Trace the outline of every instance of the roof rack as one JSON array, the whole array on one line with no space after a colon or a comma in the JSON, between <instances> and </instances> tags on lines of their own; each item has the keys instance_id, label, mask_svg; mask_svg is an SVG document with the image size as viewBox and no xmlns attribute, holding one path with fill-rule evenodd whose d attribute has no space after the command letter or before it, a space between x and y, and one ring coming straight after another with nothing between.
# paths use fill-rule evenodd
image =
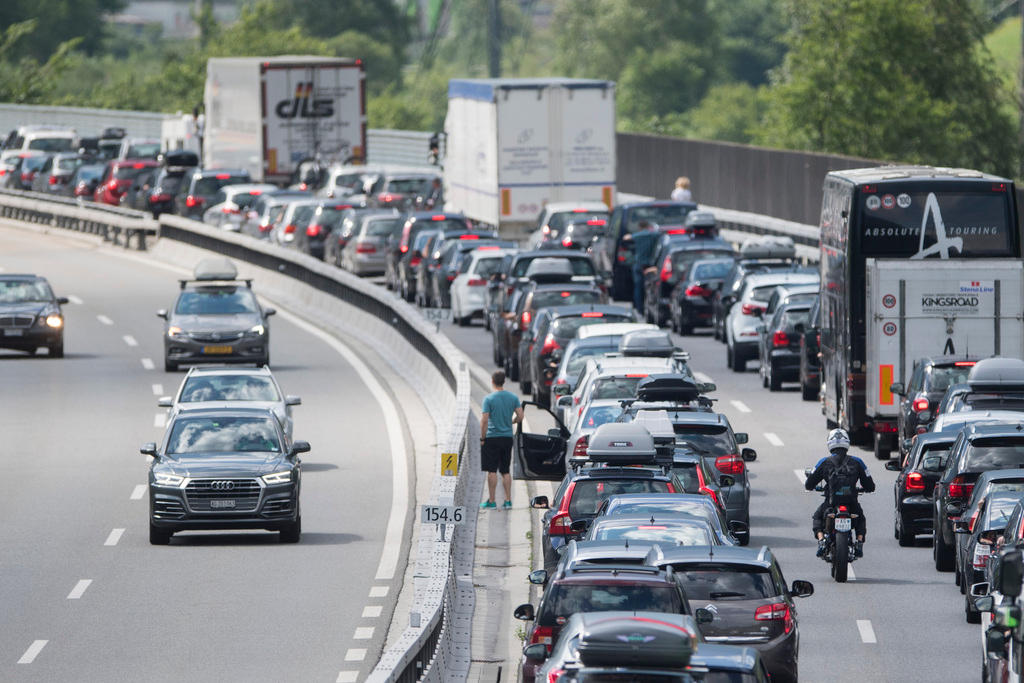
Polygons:
<instances>
[{"instance_id":1,"label":"roof rack","mask_svg":"<svg viewBox=\"0 0 1024 683\"><path fill-rule=\"evenodd\" d=\"M633 466L653 466L665 469L670 468L672 464L671 450L660 444L664 437L660 436L657 442L648 429L642 423L607 423L598 427L590 437L586 458L570 458L571 467L577 468L588 462L601 464L612 467Z\"/></svg>"},{"instance_id":2,"label":"roof rack","mask_svg":"<svg viewBox=\"0 0 1024 683\"><path fill-rule=\"evenodd\" d=\"M193 279L179 279L181 289L184 289L189 282L198 282L206 284L223 283L236 283L240 281L245 283L247 287L251 288L252 282L251 278L239 280L237 269L231 261L225 258L208 258L202 260L193 268Z\"/></svg>"}]
</instances>

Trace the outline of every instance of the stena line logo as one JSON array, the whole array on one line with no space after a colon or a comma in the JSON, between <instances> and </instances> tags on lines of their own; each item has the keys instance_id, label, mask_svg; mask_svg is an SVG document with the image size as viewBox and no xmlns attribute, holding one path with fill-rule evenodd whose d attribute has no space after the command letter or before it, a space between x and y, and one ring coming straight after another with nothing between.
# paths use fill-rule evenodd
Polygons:
<instances>
[{"instance_id":1,"label":"stena line logo","mask_svg":"<svg viewBox=\"0 0 1024 683\"><path fill-rule=\"evenodd\" d=\"M328 98L313 99L313 82L301 82L296 85L294 97L290 99L282 100L277 103L274 110L278 117L283 119L306 118L325 118L333 116L334 112L333 101Z\"/></svg>"}]
</instances>

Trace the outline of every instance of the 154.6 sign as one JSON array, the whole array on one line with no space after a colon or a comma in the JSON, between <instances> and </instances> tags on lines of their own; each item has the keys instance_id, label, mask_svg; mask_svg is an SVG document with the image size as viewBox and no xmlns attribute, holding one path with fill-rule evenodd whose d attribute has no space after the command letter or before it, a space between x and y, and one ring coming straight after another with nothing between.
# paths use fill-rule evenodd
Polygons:
<instances>
[{"instance_id":1,"label":"154.6 sign","mask_svg":"<svg viewBox=\"0 0 1024 683\"><path fill-rule=\"evenodd\" d=\"M465 517L465 507L459 506L423 505L421 508L421 523L438 524L463 524Z\"/></svg>"}]
</instances>

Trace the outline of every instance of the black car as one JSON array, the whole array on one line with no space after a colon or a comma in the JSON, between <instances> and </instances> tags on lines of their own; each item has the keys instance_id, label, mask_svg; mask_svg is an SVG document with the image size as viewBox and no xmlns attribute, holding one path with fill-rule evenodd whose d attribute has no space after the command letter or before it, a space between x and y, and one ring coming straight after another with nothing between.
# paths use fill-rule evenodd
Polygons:
<instances>
[{"instance_id":1,"label":"black car","mask_svg":"<svg viewBox=\"0 0 1024 683\"><path fill-rule=\"evenodd\" d=\"M718 257L734 257L735 252L732 246L727 242L715 239L694 238L684 235L680 235L683 239L673 239L674 235L668 234L662 238L661 247L655 252L654 259L655 270L645 273L644 320L664 327L670 320L672 292L680 278L693 262Z\"/></svg>"},{"instance_id":2,"label":"black car","mask_svg":"<svg viewBox=\"0 0 1024 683\"><path fill-rule=\"evenodd\" d=\"M728 274L724 277L722 287L712 296L712 325L714 339L725 341L725 321L731 308L743 291L747 274L777 271L795 271L802 267L795 261L796 253L795 245L790 241L762 240L750 239L742 245L736 261Z\"/></svg>"},{"instance_id":3,"label":"black car","mask_svg":"<svg viewBox=\"0 0 1024 683\"><path fill-rule=\"evenodd\" d=\"M909 381L905 384L895 382L891 387L892 392L900 397L899 407L897 411L897 438L900 445L917 433L925 432L937 414L938 404L949 387L966 382L968 375L979 358L968 356L939 356L916 359Z\"/></svg>"},{"instance_id":4,"label":"black car","mask_svg":"<svg viewBox=\"0 0 1024 683\"><path fill-rule=\"evenodd\" d=\"M901 467L897 461L886 462L886 469L900 471L894 483L895 509L894 534L900 546L913 546L917 535L932 533L934 517L932 509L932 495L935 484L942 475L951 448L956 439L956 434L949 431L917 435Z\"/></svg>"},{"instance_id":5,"label":"black car","mask_svg":"<svg viewBox=\"0 0 1024 683\"><path fill-rule=\"evenodd\" d=\"M682 335L691 335L695 327L705 327L711 325L712 311L712 297L721 287L725 277L735 261L732 257L697 260L689 264L681 273L669 297L669 323L672 329Z\"/></svg>"},{"instance_id":6,"label":"black car","mask_svg":"<svg viewBox=\"0 0 1024 683\"><path fill-rule=\"evenodd\" d=\"M46 346L50 357L64 357L64 317L60 306L68 303L68 298L55 296L47 280L40 276L29 274L0 274L0 348L24 351L31 355L40 347Z\"/></svg>"},{"instance_id":7,"label":"black car","mask_svg":"<svg viewBox=\"0 0 1024 683\"><path fill-rule=\"evenodd\" d=\"M807 322L799 333L800 358L799 381L801 388L801 396L803 400L814 400L818 398L820 387L820 370L821 362L819 357L820 347L821 309L821 299L820 294L814 301L810 309Z\"/></svg>"},{"instance_id":8,"label":"black car","mask_svg":"<svg viewBox=\"0 0 1024 683\"><path fill-rule=\"evenodd\" d=\"M466 235L464 239L447 241L442 247L439 257L439 267L432 278L429 292L426 296L431 305L436 307L447 308L451 307L451 285L469 259L471 253L477 249L495 250L515 248L516 242L500 240L492 236L474 236Z\"/></svg>"},{"instance_id":9,"label":"black car","mask_svg":"<svg viewBox=\"0 0 1024 683\"><path fill-rule=\"evenodd\" d=\"M438 231L437 235L432 239L424 256L422 265L417 273L417 279L415 287L415 297L417 305L441 307L440 303L434 299L434 294L441 290L436 280L445 276L442 272L444 258L449 254L446 248L450 248L455 244L481 244L483 239L497 239L497 235L491 231L484 232L443 229Z\"/></svg>"},{"instance_id":10,"label":"black car","mask_svg":"<svg viewBox=\"0 0 1024 683\"><path fill-rule=\"evenodd\" d=\"M408 261L419 234L422 230L443 231L459 230L471 233L471 224L465 216L459 213L431 212L415 212L407 215L399 238L389 240L387 248L385 283L388 288L403 294L410 293L407 300L412 302L414 293L413 287L415 282L403 281L402 277L408 277Z\"/></svg>"},{"instance_id":11,"label":"black car","mask_svg":"<svg viewBox=\"0 0 1024 683\"><path fill-rule=\"evenodd\" d=\"M971 594L971 585L986 580L986 567L996 541L1003 533L1014 509L1024 496L1024 471L1018 471L1012 481L1004 480L986 487L987 492L966 509L962 518L953 524L956 535L956 582L965 596L965 618L968 623L980 623L980 613L974 605L974 598Z\"/></svg>"},{"instance_id":12,"label":"black car","mask_svg":"<svg viewBox=\"0 0 1024 683\"><path fill-rule=\"evenodd\" d=\"M790 586L786 584L780 565L769 548L765 546L757 550L733 547L716 547L711 557L706 550L693 547L659 545L652 549L644 563L662 568L672 568L692 604L703 605L716 616L712 621L701 626L705 641L750 647L757 650L770 673L772 681L796 682L798 678L799 630L795 597L807 597L813 594L813 586L809 581L797 580Z\"/></svg>"},{"instance_id":13,"label":"black car","mask_svg":"<svg viewBox=\"0 0 1024 683\"><path fill-rule=\"evenodd\" d=\"M241 169L195 169L182 183L174 199L174 213L187 218L201 220L206 209L210 207L218 191L222 186L237 184L250 183L251 179L247 170Z\"/></svg>"},{"instance_id":14,"label":"black car","mask_svg":"<svg viewBox=\"0 0 1024 683\"><path fill-rule=\"evenodd\" d=\"M167 545L174 533L184 530L241 529L263 529L279 532L281 543L299 542L301 531L300 491L301 483L301 463L297 455L310 451L309 443L302 441L289 442L275 414L268 409L223 408L182 412L172 416L161 444L147 443L139 451L153 457L149 473L149 531L151 545Z\"/></svg>"},{"instance_id":15,"label":"black car","mask_svg":"<svg viewBox=\"0 0 1024 683\"><path fill-rule=\"evenodd\" d=\"M430 243L439 232L428 225L426 229L418 231L413 239L407 252L403 253L396 265L397 289L400 296L407 301L412 302L416 299L416 291L417 277Z\"/></svg>"},{"instance_id":16,"label":"black car","mask_svg":"<svg viewBox=\"0 0 1024 683\"><path fill-rule=\"evenodd\" d=\"M1002 425L984 424L968 424L962 430L951 448L942 477L935 485L933 493L933 558L938 571L952 571L955 567L955 535L952 526L953 519L960 517L979 477L983 472L991 470L1024 467L1024 423Z\"/></svg>"},{"instance_id":17,"label":"black car","mask_svg":"<svg viewBox=\"0 0 1024 683\"><path fill-rule=\"evenodd\" d=\"M633 279L634 246L632 240L623 239L638 230L641 222L647 222L657 226L664 231L675 229L682 230L685 226L687 214L697 209L697 204L692 202L658 201L650 201L617 205L614 209L609 220L609 229L610 237L604 243L606 252L602 258L603 262L611 264L612 278L612 296L616 299L632 299Z\"/></svg>"},{"instance_id":18,"label":"black car","mask_svg":"<svg viewBox=\"0 0 1024 683\"><path fill-rule=\"evenodd\" d=\"M65 194L70 196L87 200L91 200L94 195L97 186L105 170L104 164L89 163L79 166L73 173L65 189Z\"/></svg>"},{"instance_id":19,"label":"black car","mask_svg":"<svg viewBox=\"0 0 1024 683\"><path fill-rule=\"evenodd\" d=\"M292 246L299 251L324 261L326 244L332 230L342 224L344 217L354 211L354 207L350 204L331 199L325 199L315 208L312 216L305 228L297 233L293 241Z\"/></svg>"},{"instance_id":20,"label":"black car","mask_svg":"<svg viewBox=\"0 0 1024 683\"><path fill-rule=\"evenodd\" d=\"M763 385L773 392L780 390L783 382L790 382L799 380L800 354L799 336L808 323L810 310L809 303L787 303L779 306L767 322L759 326L759 372Z\"/></svg>"},{"instance_id":21,"label":"black car","mask_svg":"<svg viewBox=\"0 0 1024 683\"><path fill-rule=\"evenodd\" d=\"M165 371L172 372L181 364L212 362L254 363L258 366L269 364L269 317L276 312L271 308L262 308L252 291L250 280L236 280L237 272L231 263L223 259L207 259L197 264L193 280L180 280L181 290L173 309L157 311L157 316L165 320L164 335Z\"/></svg>"}]
</instances>

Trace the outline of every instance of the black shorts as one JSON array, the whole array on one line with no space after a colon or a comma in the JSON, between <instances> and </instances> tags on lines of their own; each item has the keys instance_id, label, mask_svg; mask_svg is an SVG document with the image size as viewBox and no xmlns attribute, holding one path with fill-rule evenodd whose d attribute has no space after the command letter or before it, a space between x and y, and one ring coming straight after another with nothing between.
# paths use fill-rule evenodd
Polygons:
<instances>
[{"instance_id":1,"label":"black shorts","mask_svg":"<svg viewBox=\"0 0 1024 683\"><path fill-rule=\"evenodd\" d=\"M487 472L499 472L503 474L509 474L513 437L487 437L481 447L481 470Z\"/></svg>"}]
</instances>

